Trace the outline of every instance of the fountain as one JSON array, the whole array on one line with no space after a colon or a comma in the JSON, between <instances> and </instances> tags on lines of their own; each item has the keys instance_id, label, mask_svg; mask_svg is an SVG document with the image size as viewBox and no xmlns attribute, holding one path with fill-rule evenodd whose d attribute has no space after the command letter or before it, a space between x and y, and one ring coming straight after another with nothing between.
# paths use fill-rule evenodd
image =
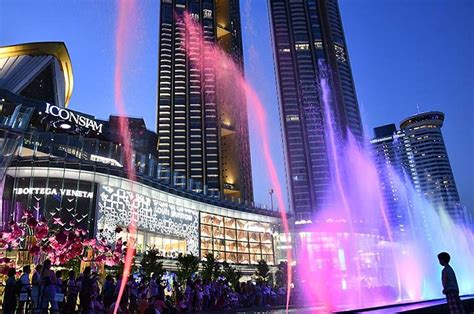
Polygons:
<instances>
[{"instance_id":1,"label":"fountain","mask_svg":"<svg viewBox=\"0 0 474 314\"><path fill-rule=\"evenodd\" d=\"M127 31L133 30L133 23L135 20L134 11L135 13L135 4L133 0L127 1L119 1L118 8L118 22L115 41L116 46L115 48L116 58L115 62L114 85L115 105L119 115L119 128L124 150L124 166L129 179L132 183L131 191L133 196L134 183L136 179L135 169L133 165L133 157L134 153L128 123L126 119L126 114L125 105L123 97L123 65L126 64L125 57L127 52L126 47L132 47L126 43L130 39L130 35ZM131 271L132 264L135 253L135 242L137 215L136 205L132 201L131 208L131 217L128 229L128 239L123 239L127 241L127 248L124 263L124 268L118 294L113 313L116 314L118 311L124 291L128 281Z\"/></svg>"},{"instance_id":2,"label":"fountain","mask_svg":"<svg viewBox=\"0 0 474 314\"><path fill-rule=\"evenodd\" d=\"M409 300L419 300L440 297L439 267L436 256L439 251L449 251L453 257L453 266L458 275L461 293L474 292L474 281L470 276L470 266L474 260L474 234L462 226L454 224L442 209L433 208L426 200L421 199L407 183L393 171L397 186L406 202L407 215L411 218L407 239L399 241L395 237L388 216L388 208L384 201L378 173L368 148L362 147L349 133L344 141L336 130L331 105L332 98L329 79L323 75L318 84L323 105L329 168L331 175L331 186L328 193L331 205L317 213L311 225L301 229L293 238L297 244L296 254L297 258L295 283L303 288L305 305L323 305L324 311L331 311L399 302ZM282 220L283 231L288 239L290 230L281 187L270 150L265 108L254 89L246 82L241 71L231 58L212 42L204 41L202 26L186 13L180 18L185 27L185 38L193 38L210 58L196 58L189 64L196 68L213 68L216 81L233 82L233 89L216 90L218 96L229 99L244 94L247 98L249 113L254 115L263 154L272 183ZM121 88L125 29L126 20L133 11L131 1L120 1L119 26L117 32L117 53L115 82L116 90L116 104L121 115L125 114ZM289 307L293 280L292 276L293 252L287 249L288 271L286 309ZM124 273L119 296L120 300L133 256L133 245L130 245L127 254ZM121 128L128 157L132 156L128 126L122 120ZM134 173L129 159L127 163L130 180L134 181ZM131 234L136 229L133 218L129 227ZM190 57L189 44L183 46L183 51Z\"/></svg>"},{"instance_id":3,"label":"fountain","mask_svg":"<svg viewBox=\"0 0 474 314\"><path fill-rule=\"evenodd\" d=\"M474 260L474 248L468 244L474 242L474 234L462 226L454 224L442 209L435 209L425 200L421 199L410 185L393 170L389 169L406 204L407 215L412 219L407 238L401 242L395 237L389 219L388 205L384 201L378 172L368 147L361 147L347 130L347 139L343 140L338 132L331 106L332 96L326 67L320 63L321 74L318 84L323 105L329 168L331 175L330 206L318 212L312 225L301 230L297 235L297 276L295 284L299 279L304 291L304 301L306 305L323 305L324 311L331 311L408 301L436 298L441 296L439 273L441 269L437 263L437 252L446 251L452 252L454 269L458 272L461 293L474 292L474 282L468 279L470 262ZM282 219L283 230L287 237L290 232L282 192L270 151L265 108L254 89L246 81L234 61L213 43L204 41L200 24L187 14L182 17L188 38L198 39L201 45L212 57L212 64L192 63L195 68L214 67L217 81L225 80L233 83L233 90L217 90L218 96L230 99L240 92L244 92L248 102L248 112L256 117L257 126L268 173L273 183ZM292 271L288 270L287 312L290 299L290 289ZM288 265L292 265L292 252L287 251ZM189 57L189 45L182 48Z\"/></svg>"}]
</instances>

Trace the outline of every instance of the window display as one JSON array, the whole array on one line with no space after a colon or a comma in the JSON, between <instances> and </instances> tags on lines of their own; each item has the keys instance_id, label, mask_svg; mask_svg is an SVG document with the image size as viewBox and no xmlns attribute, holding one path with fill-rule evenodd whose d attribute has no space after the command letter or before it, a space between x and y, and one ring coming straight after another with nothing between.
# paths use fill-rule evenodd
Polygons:
<instances>
[{"instance_id":1,"label":"window display","mask_svg":"<svg viewBox=\"0 0 474 314\"><path fill-rule=\"evenodd\" d=\"M201 257L204 258L206 254L213 253L218 261L226 261L230 263L245 264L257 264L259 260L264 260L270 265L274 264L272 228L270 224L226 217L204 213L201 213Z\"/></svg>"}]
</instances>

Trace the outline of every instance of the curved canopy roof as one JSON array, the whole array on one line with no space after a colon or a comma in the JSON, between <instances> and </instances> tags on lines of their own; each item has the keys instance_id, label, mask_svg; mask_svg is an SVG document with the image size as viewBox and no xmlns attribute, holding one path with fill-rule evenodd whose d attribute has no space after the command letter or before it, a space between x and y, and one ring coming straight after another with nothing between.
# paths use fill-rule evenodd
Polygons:
<instances>
[{"instance_id":1,"label":"curved canopy roof","mask_svg":"<svg viewBox=\"0 0 474 314\"><path fill-rule=\"evenodd\" d=\"M70 57L64 42L38 42L36 43L28 43L16 45L0 47L0 58L13 57L11 56L28 55L32 56L45 55L53 55L59 62L64 75L65 89L65 105L68 105L73 89L73 78L72 67Z\"/></svg>"}]
</instances>

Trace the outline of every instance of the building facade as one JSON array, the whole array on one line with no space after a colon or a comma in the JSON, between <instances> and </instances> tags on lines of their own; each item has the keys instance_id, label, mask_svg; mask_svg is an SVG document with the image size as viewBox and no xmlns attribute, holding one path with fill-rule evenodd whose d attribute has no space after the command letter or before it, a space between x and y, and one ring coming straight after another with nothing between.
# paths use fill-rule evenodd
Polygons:
<instances>
[{"instance_id":1,"label":"building facade","mask_svg":"<svg viewBox=\"0 0 474 314\"><path fill-rule=\"evenodd\" d=\"M127 230L131 217L132 203L137 212L137 250L139 254L148 248L157 248L165 258L172 259L182 253L191 253L203 259L207 253L213 253L217 260L237 264L243 271L254 272L254 264L263 259L271 265L275 264L275 235L278 230L280 221L278 213L258 207L241 199L233 202L204 191L196 191L182 184L174 173L160 163L157 145L158 135L147 129L142 118L125 118L131 134L133 150L132 162L136 175L136 182L130 182L125 164L126 158L118 121L119 117L111 116L106 120L99 119L95 116L50 103L40 98L35 99L18 94L11 90L0 88L0 163L2 167L0 189L0 230L7 229L10 221L20 221L27 210L39 219L45 218L51 224L60 219L66 229L72 223L76 226L88 231L90 237L104 236L112 243L117 236L125 238L129 236L126 231L115 233L117 227Z\"/></svg>"},{"instance_id":2,"label":"building facade","mask_svg":"<svg viewBox=\"0 0 474 314\"><path fill-rule=\"evenodd\" d=\"M415 189L420 195L425 198L438 210L446 210L453 219L457 221L463 221L464 215L447 151L441 131L444 121L445 115L441 112L434 111L417 114L409 117L403 120L400 124L400 130L402 134L407 156L407 164L409 168L410 178Z\"/></svg>"},{"instance_id":3,"label":"building facade","mask_svg":"<svg viewBox=\"0 0 474 314\"><path fill-rule=\"evenodd\" d=\"M384 203L387 209L387 217L392 228L393 236L397 239L403 239L406 235L407 229L410 225L409 213L412 207L411 201L407 196L406 178L408 177L407 168L407 156L404 144L403 133L399 132L395 124L389 124L374 128L374 138L370 141L372 148L373 157L378 173L380 187Z\"/></svg>"},{"instance_id":4,"label":"building facade","mask_svg":"<svg viewBox=\"0 0 474 314\"><path fill-rule=\"evenodd\" d=\"M159 59L157 119L158 147L160 163L165 167L169 167L176 175L180 186L199 192L205 190L209 193L252 201L253 196L247 114L244 93L237 93L231 100L222 93L232 87L230 82L216 79L215 64L206 43L216 44L233 58L243 71L243 60L239 4L239 0L162 0L160 10ZM186 13L202 25L204 39L186 32L183 16Z\"/></svg>"},{"instance_id":5,"label":"building facade","mask_svg":"<svg viewBox=\"0 0 474 314\"><path fill-rule=\"evenodd\" d=\"M278 85L282 131L284 139L286 166L290 205L298 222L310 220L314 212L328 205L328 193L330 181L326 125L333 121L325 121L325 115L320 82L322 78L329 78L331 90L330 108L337 134L343 141L348 135L348 130L357 140L362 141L363 133L360 115L355 90L338 4L336 0L269 0L270 16L276 73Z\"/></svg>"},{"instance_id":6,"label":"building facade","mask_svg":"<svg viewBox=\"0 0 474 314\"><path fill-rule=\"evenodd\" d=\"M465 210L461 204L441 130L444 120L444 113L433 111L410 116L401 122L399 130L392 124L379 127L374 129L375 136L371 141L376 163L385 200L389 210L391 223L397 226L402 235L410 224L409 215L413 206L414 198L407 191L414 190L416 195L426 200L437 210L445 210L456 222L465 222ZM424 214L412 212L412 215Z\"/></svg>"}]
</instances>

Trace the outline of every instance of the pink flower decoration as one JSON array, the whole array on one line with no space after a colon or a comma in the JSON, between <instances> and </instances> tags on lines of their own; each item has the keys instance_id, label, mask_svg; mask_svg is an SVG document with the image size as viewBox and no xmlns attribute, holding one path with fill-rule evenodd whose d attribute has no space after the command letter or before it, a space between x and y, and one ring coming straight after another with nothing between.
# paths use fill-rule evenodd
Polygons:
<instances>
[{"instance_id":1,"label":"pink flower decoration","mask_svg":"<svg viewBox=\"0 0 474 314\"><path fill-rule=\"evenodd\" d=\"M49 229L47 226L47 225L42 224L38 224L38 225L35 230L35 234L37 239L40 240L44 239L48 234Z\"/></svg>"},{"instance_id":2,"label":"pink flower decoration","mask_svg":"<svg viewBox=\"0 0 474 314\"><path fill-rule=\"evenodd\" d=\"M61 231L57 233L55 239L56 237L57 242L62 245L66 243L67 242L67 238L66 234L62 231Z\"/></svg>"},{"instance_id":3,"label":"pink flower decoration","mask_svg":"<svg viewBox=\"0 0 474 314\"><path fill-rule=\"evenodd\" d=\"M39 254L40 250L40 247L36 245L32 245L29 250L29 253L35 256Z\"/></svg>"},{"instance_id":4,"label":"pink flower decoration","mask_svg":"<svg viewBox=\"0 0 474 314\"><path fill-rule=\"evenodd\" d=\"M34 228L38 225L38 221L33 217L30 216L27 221L27 225L32 228Z\"/></svg>"}]
</instances>

